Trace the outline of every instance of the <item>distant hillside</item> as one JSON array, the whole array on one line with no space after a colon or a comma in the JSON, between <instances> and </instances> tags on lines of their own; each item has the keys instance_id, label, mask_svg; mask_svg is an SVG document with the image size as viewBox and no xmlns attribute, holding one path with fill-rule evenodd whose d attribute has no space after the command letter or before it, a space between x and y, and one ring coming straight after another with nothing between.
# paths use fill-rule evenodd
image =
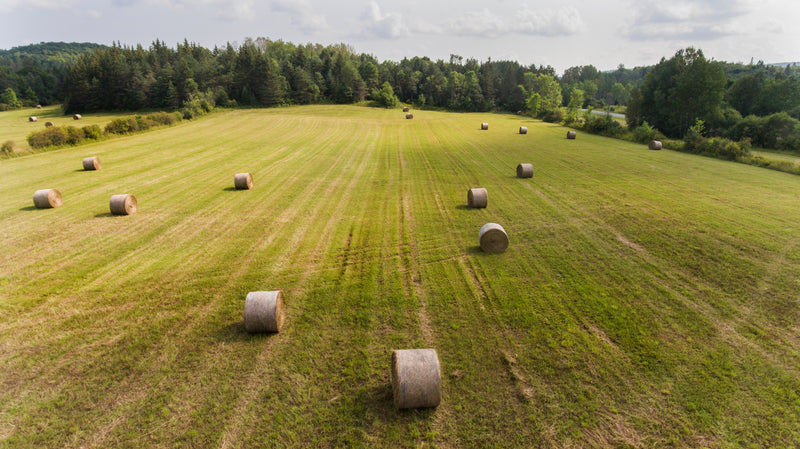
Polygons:
<instances>
[{"instance_id":1,"label":"distant hillside","mask_svg":"<svg viewBox=\"0 0 800 449\"><path fill-rule=\"evenodd\" d=\"M50 68L58 66L62 66L75 59L80 55L105 46L100 44L90 43L41 42L43 43L15 47L9 50L0 50L0 65L4 66L8 66L15 70L19 70L26 65L36 64L46 68Z\"/></svg>"}]
</instances>

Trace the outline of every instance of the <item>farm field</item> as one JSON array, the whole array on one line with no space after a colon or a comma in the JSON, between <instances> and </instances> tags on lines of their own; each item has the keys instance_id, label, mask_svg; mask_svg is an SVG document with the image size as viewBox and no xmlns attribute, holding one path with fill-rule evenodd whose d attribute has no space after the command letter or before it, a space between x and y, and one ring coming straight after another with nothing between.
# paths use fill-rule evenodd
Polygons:
<instances>
[{"instance_id":1,"label":"farm field","mask_svg":"<svg viewBox=\"0 0 800 449\"><path fill-rule=\"evenodd\" d=\"M72 148L4 160L0 165L0 447L220 447L441 447L789 447L800 445L800 176L578 133L577 140L565 140L566 128L512 115L417 112L407 121L401 111L349 106L308 106L221 112L172 127ZM436 348L442 368L442 403L435 409L395 410L389 369L392 349ZM286 296L286 322L281 334L247 334L243 322L244 297L251 291L281 289ZM478 229L488 221L501 224L511 243L503 254L484 254L478 246ZM135 194L140 209L132 216L111 216L108 203L111 194ZM63 207L35 210L32 193L45 188L60 189ZM466 208L467 189L485 186L489 200L486 209ZM233 190L234 173L251 172L254 189ZM534 164L533 179L517 179L515 169L522 161ZM98 155L103 169L85 173L80 160Z\"/></svg>"}]
</instances>

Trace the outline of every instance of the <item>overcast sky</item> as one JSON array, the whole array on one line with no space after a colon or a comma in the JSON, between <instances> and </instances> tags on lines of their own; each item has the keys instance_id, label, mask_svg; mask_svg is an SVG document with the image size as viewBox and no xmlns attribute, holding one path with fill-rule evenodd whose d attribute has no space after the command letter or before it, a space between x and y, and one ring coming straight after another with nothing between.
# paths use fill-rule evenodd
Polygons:
<instances>
[{"instance_id":1,"label":"overcast sky","mask_svg":"<svg viewBox=\"0 0 800 449\"><path fill-rule=\"evenodd\" d=\"M451 53L480 60L516 60L523 64L552 65L560 75L568 67L591 64L601 70L657 64L661 57L671 57L677 50L689 46L702 49L706 57L732 62L764 61L768 63L800 61L800 0L561 0L480 0L113 0L0 0L0 49L47 41L141 44L147 48L157 37L172 47L186 39L209 48L259 37L296 43L349 44L359 53L370 53L382 61L417 56L448 60Z\"/></svg>"}]
</instances>

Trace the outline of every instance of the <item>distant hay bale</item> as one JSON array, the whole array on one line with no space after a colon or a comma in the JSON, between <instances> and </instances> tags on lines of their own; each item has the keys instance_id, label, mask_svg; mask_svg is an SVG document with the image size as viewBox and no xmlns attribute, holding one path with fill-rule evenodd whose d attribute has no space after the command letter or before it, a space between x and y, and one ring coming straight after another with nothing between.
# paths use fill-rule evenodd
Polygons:
<instances>
[{"instance_id":1,"label":"distant hay bale","mask_svg":"<svg viewBox=\"0 0 800 449\"><path fill-rule=\"evenodd\" d=\"M84 158L82 162L84 170L88 171L95 170L101 170L101 164L98 156L94 156L90 157Z\"/></svg>"},{"instance_id":2,"label":"distant hay bale","mask_svg":"<svg viewBox=\"0 0 800 449\"><path fill-rule=\"evenodd\" d=\"M519 129L519 134L527 134L527 127L521 126Z\"/></svg>"},{"instance_id":3,"label":"distant hay bale","mask_svg":"<svg viewBox=\"0 0 800 449\"><path fill-rule=\"evenodd\" d=\"M516 171L518 178L532 178L533 174L533 165L529 163L522 163L517 166Z\"/></svg>"},{"instance_id":4,"label":"distant hay bale","mask_svg":"<svg viewBox=\"0 0 800 449\"><path fill-rule=\"evenodd\" d=\"M50 127L54 126L54 123L50 121L49 121L45 123L45 127Z\"/></svg>"},{"instance_id":5,"label":"distant hay bale","mask_svg":"<svg viewBox=\"0 0 800 449\"><path fill-rule=\"evenodd\" d=\"M523 113L523 111L522 110L519 110L515 113L518 115L522 115Z\"/></svg>"},{"instance_id":6,"label":"distant hay bale","mask_svg":"<svg viewBox=\"0 0 800 449\"><path fill-rule=\"evenodd\" d=\"M473 188L468 190L468 207L475 208L483 208L487 207L488 203L488 191L484 188Z\"/></svg>"},{"instance_id":7,"label":"distant hay bale","mask_svg":"<svg viewBox=\"0 0 800 449\"><path fill-rule=\"evenodd\" d=\"M41 189L43 190L38 190L34 193L33 200L35 207L40 209L60 207L62 204L62 194L56 189Z\"/></svg>"},{"instance_id":8,"label":"distant hay bale","mask_svg":"<svg viewBox=\"0 0 800 449\"><path fill-rule=\"evenodd\" d=\"M74 114L73 117L74 120L81 120L82 118L81 114Z\"/></svg>"},{"instance_id":9,"label":"distant hay bale","mask_svg":"<svg viewBox=\"0 0 800 449\"><path fill-rule=\"evenodd\" d=\"M138 203L135 197L130 194L118 194L112 196L110 200L110 212L115 215L131 215L137 212Z\"/></svg>"},{"instance_id":10,"label":"distant hay bale","mask_svg":"<svg viewBox=\"0 0 800 449\"><path fill-rule=\"evenodd\" d=\"M651 150L661 150L662 148L662 142L657 140L653 140L649 142L648 148Z\"/></svg>"},{"instance_id":11,"label":"distant hay bale","mask_svg":"<svg viewBox=\"0 0 800 449\"><path fill-rule=\"evenodd\" d=\"M413 119L413 114L411 113L407 113L405 117L407 118L405 119Z\"/></svg>"},{"instance_id":12,"label":"distant hay bale","mask_svg":"<svg viewBox=\"0 0 800 449\"><path fill-rule=\"evenodd\" d=\"M489 253L501 253L505 251L509 244L508 237L503 227L496 223L486 223L479 231L479 242L482 250Z\"/></svg>"},{"instance_id":13,"label":"distant hay bale","mask_svg":"<svg viewBox=\"0 0 800 449\"><path fill-rule=\"evenodd\" d=\"M280 332L283 325L284 319L283 311L284 307L284 301L282 291L257 291L248 293L245 300L244 316L245 330L250 333L259 333L266 332L275 333Z\"/></svg>"},{"instance_id":14,"label":"distant hay bale","mask_svg":"<svg viewBox=\"0 0 800 449\"><path fill-rule=\"evenodd\" d=\"M572 130L571 130L567 132L567 139L573 140L576 139L577 134L576 131Z\"/></svg>"},{"instance_id":15,"label":"distant hay bale","mask_svg":"<svg viewBox=\"0 0 800 449\"><path fill-rule=\"evenodd\" d=\"M29 118L29 122L35 122L39 119L35 116L30 116Z\"/></svg>"},{"instance_id":16,"label":"distant hay bale","mask_svg":"<svg viewBox=\"0 0 800 449\"><path fill-rule=\"evenodd\" d=\"M38 109L42 109L42 105L36 105L37 110Z\"/></svg>"},{"instance_id":17,"label":"distant hay bale","mask_svg":"<svg viewBox=\"0 0 800 449\"><path fill-rule=\"evenodd\" d=\"M403 108L403 112L409 112L410 110L411 109L407 106L404 106Z\"/></svg>"},{"instance_id":18,"label":"distant hay bale","mask_svg":"<svg viewBox=\"0 0 800 449\"><path fill-rule=\"evenodd\" d=\"M253 176L249 173L239 173L235 175L234 183L236 190L248 190L253 188Z\"/></svg>"},{"instance_id":19,"label":"distant hay bale","mask_svg":"<svg viewBox=\"0 0 800 449\"><path fill-rule=\"evenodd\" d=\"M488 130L489 128L489 124L486 122L485 122L481 124L481 130Z\"/></svg>"},{"instance_id":20,"label":"distant hay bale","mask_svg":"<svg viewBox=\"0 0 800 449\"><path fill-rule=\"evenodd\" d=\"M441 401L441 371L438 356L435 349L407 349L392 351L391 367L393 399L395 407L399 409L414 408L428 408L437 407Z\"/></svg>"}]
</instances>

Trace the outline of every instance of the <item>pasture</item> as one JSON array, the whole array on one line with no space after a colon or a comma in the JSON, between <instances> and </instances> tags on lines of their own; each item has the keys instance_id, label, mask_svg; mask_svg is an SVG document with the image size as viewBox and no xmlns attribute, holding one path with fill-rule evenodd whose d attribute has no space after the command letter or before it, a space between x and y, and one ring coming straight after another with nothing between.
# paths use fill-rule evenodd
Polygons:
<instances>
[{"instance_id":1,"label":"pasture","mask_svg":"<svg viewBox=\"0 0 800 449\"><path fill-rule=\"evenodd\" d=\"M222 448L275 447L776 447L800 444L800 177L764 169L578 133L577 140L566 140L566 128L511 115L443 113L415 110L411 121L401 111L349 106L310 106L221 112L173 127L51 152L4 160L0 165L0 447L217 447ZM436 409L396 410L393 405L389 366L392 349L436 348L442 366L442 402ZM242 316L246 292L281 289L285 295L286 321L280 334L247 334ZM478 247L478 230L488 221L503 225L511 244L503 254L486 254ZM137 196L139 211L132 216L111 216L108 198L124 192ZM32 193L47 187L61 190L63 207L35 210ZM489 206L477 210L466 206L468 188L486 187ZM234 190L235 173L252 173L253 190ZM524 161L535 166L532 179L516 179L515 167ZM98 155L103 169L83 172L80 161Z\"/></svg>"}]
</instances>

